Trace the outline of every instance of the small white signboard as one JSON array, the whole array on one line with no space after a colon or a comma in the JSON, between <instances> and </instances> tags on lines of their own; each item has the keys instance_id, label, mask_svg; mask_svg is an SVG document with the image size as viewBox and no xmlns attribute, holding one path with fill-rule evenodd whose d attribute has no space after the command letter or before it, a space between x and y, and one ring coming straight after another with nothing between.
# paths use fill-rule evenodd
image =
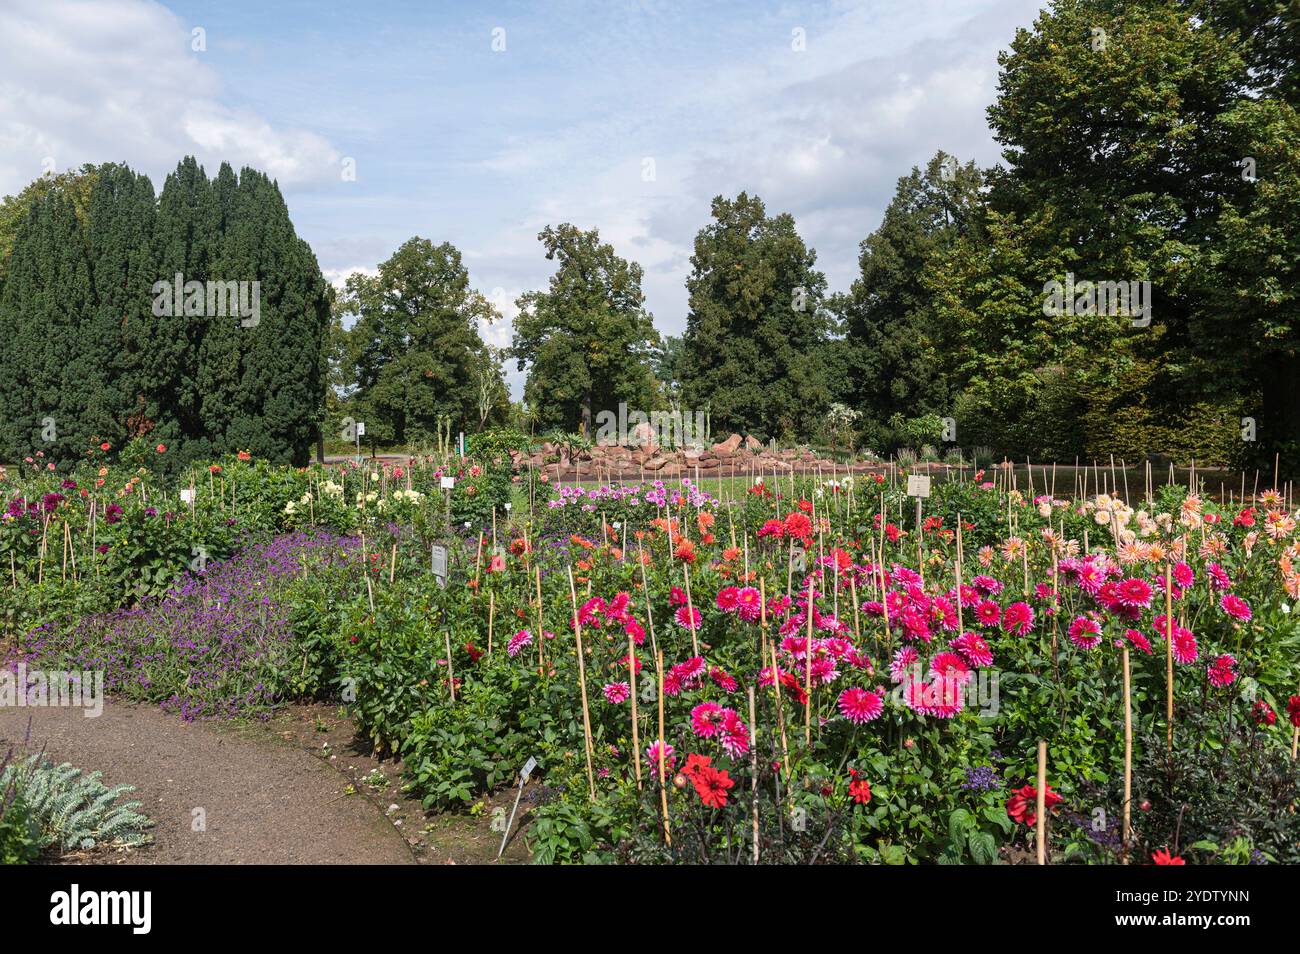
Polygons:
<instances>
[{"instance_id":1,"label":"small white signboard","mask_svg":"<svg viewBox=\"0 0 1300 954\"><path fill-rule=\"evenodd\" d=\"M356 434L358 437L366 435L366 426L364 422L357 421L355 427L356 425Z\"/></svg>"},{"instance_id":2,"label":"small white signboard","mask_svg":"<svg viewBox=\"0 0 1300 954\"><path fill-rule=\"evenodd\" d=\"M195 490L192 488L185 488L180 490L180 498L183 503L189 504L193 504L195 500Z\"/></svg>"},{"instance_id":3,"label":"small white signboard","mask_svg":"<svg viewBox=\"0 0 1300 954\"><path fill-rule=\"evenodd\" d=\"M535 757L530 756L521 770L520 777L521 781L526 781L530 776L532 772L536 767L537 763Z\"/></svg>"},{"instance_id":4,"label":"small white signboard","mask_svg":"<svg viewBox=\"0 0 1300 954\"><path fill-rule=\"evenodd\" d=\"M930 497L931 477L927 475L909 475L907 485L907 495L913 497L926 498Z\"/></svg>"},{"instance_id":5,"label":"small white signboard","mask_svg":"<svg viewBox=\"0 0 1300 954\"><path fill-rule=\"evenodd\" d=\"M446 547L439 545L433 545L431 552L431 571L440 585L445 587L447 578L447 574L448 552Z\"/></svg>"},{"instance_id":6,"label":"small white signboard","mask_svg":"<svg viewBox=\"0 0 1300 954\"><path fill-rule=\"evenodd\" d=\"M451 476L443 476L440 480L441 489L448 490L453 489L455 485L455 478Z\"/></svg>"}]
</instances>

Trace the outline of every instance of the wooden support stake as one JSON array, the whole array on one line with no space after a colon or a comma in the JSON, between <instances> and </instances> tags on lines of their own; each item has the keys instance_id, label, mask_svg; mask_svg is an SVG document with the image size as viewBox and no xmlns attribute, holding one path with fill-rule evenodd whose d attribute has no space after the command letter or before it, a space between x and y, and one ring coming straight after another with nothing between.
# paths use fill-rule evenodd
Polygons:
<instances>
[{"instance_id":1,"label":"wooden support stake","mask_svg":"<svg viewBox=\"0 0 1300 954\"><path fill-rule=\"evenodd\" d=\"M1047 826L1045 802L1047 782L1046 778L1047 744L1045 740L1040 740L1038 744L1038 766L1037 773L1036 806L1037 838L1036 837L1037 862L1040 866L1047 864L1047 849L1046 840Z\"/></svg>"},{"instance_id":2,"label":"wooden support stake","mask_svg":"<svg viewBox=\"0 0 1300 954\"><path fill-rule=\"evenodd\" d=\"M1131 836L1132 761L1132 743L1131 678L1129 652L1126 645L1122 650L1122 666L1124 701L1125 735L1124 780L1123 821L1121 850L1123 863L1128 865L1128 853Z\"/></svg>"},{"instance_id":3,"label":"wooden support stake","mask_svg":"<svg viewBox=\"0 0 1300 954\"><path fill-rule=\"evenodd\" d=\"M585 680L585 666L581 630L581 624L579 620L572 566L567 567L573 612L578 663L578 675L583 715L584 733L584 742L591 800L595 801L595 794L591 729L588 703Z\"/></svg>"}]
</instances>

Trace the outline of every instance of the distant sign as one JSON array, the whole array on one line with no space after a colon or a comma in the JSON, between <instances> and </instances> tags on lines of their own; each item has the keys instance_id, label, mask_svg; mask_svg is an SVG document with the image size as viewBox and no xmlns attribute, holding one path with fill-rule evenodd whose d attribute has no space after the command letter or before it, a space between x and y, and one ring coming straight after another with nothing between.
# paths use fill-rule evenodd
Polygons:
<instances>
[{"instance_id":1,"label":"distant sign","mask_svg":"<svg viewBox=\"0 0 1300 954\"><path fill-rule=\"evenodd\" d=\"M192 488L185 488L180 490L180 498L183 503L189 504L193 504L195 500L195 490Z\"/></svg>"},{"instance_id":2,"label":"distant sign","mask_svg":"<svg viewBox=\"0 0 1300 954\"><path fill-rule=\"evenodd\" d=\"M536 767L537 763L535 757L530 756L521 770L520 777L521 781L526 781Z\"/></svg>"},{"instance_id":3,"label":"distant sign","mask_svg":"<svg viewBox=\"0 0 1300 954\"><path fill-rule=\"evenodd\" d=\"M446 546L434 545L431 551L431 571L440 585L445 587L447 578L448 552Z\"/></svg>"},{"instance_id":4,"label":"distant sign","mask_svg":"<svg viewBox=\"0 0 1300 954\"><path fill-rule=\"evenodd\" d=\"M364 436L366 433L366 426L364 422L357 421L355 425L356 430L355 432L358 437Z\"/></svg>"},{"instance_id":5,"label":"distant sign","mask_svg":"<svg viewBox=\"0 0 1300 954\"><path fill-rule=\"evenodd\" d=\"M443 476L440 480L441 489L448 490L453 489L455 485L455 478L451 476Z\"/></svg>"},{"instance_id":6,"label":"distant sign","mask_svg":"<svg viewBox=\"0 0 1300 954\"><path fill-rule=\"evenodd\" d=\"M907 495L913 497L926 498L930 497L931 480L930 476L926 475L909 475L907 485Z\"/></svg>"}]
</instances>

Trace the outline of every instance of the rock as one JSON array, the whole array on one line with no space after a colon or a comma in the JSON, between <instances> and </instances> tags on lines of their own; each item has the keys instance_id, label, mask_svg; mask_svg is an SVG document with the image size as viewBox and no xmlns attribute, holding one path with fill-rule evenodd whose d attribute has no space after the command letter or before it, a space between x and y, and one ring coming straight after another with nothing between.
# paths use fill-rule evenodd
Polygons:
<instances>
[{"instance_id":1,"label":"rock","mask_svg":"<svg viewBox=\"0 0 1300 954\"><path fill-rule=\"evenodd\" d=\"M741 444L742 440L739 434L732 433L726 440L715 444L711 448L712 452L720 456L729 456L735 453Z\"/></svg>"},{"instance_id":2,"label":"rock","mask_svg":"<svg viewBox=\"0 0 1300 954\"><path fill-rule=\"evenodd\" d=\"M644 460L644 468L648 471L652 471L657 472L664 468L668 463L666 459L656 455Z\"/></svg>"},{"instance_id":3,"label":"rock","mask_svg":"<svg viewBox=\"0 0 1300 954\"><path fill-rule=\"evenodd\" d=\"M747 435L744 440L744 447L749 450L756 451L761 451L764 447L763 443L751 435Z\"/></svg>"}]
</instances>

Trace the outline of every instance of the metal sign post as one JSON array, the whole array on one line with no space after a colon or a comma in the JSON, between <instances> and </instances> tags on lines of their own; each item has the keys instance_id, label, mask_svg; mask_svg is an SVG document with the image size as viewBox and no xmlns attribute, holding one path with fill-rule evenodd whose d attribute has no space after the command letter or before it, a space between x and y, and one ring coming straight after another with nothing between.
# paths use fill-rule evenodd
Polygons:
<instances>
[{"instance_id":1,"label":"metal sign post","mask_svg":"<svg viewBox=\"0 0 1300 954\"><path fill-rule=\"evenodd\" d=\"M504 832L502 841L497 854L497 860L499 860L507 843L521 797L523 788L529 776L536 766L536 759L530 756L520 773L517 794Z\"/></svg>"}]
</instances>

